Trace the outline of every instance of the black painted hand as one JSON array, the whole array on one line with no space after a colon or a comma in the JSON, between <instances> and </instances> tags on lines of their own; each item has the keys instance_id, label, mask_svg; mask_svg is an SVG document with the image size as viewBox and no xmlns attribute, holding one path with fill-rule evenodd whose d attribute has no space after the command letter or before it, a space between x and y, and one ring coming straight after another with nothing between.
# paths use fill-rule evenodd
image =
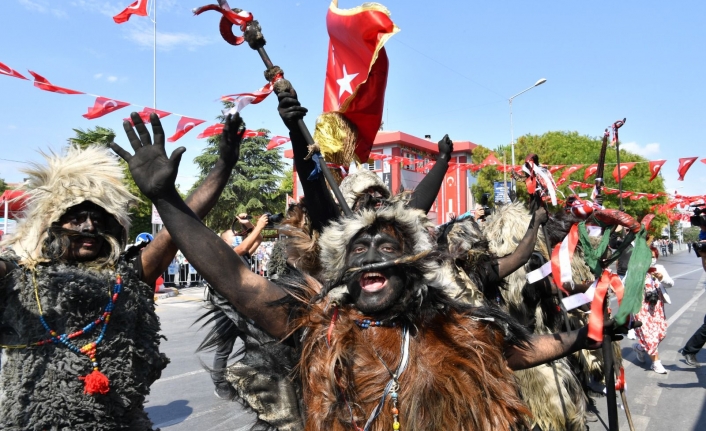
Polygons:
<instances>
[{"instance_id":1,"label":"black painted hand","mask_svg":"<svg viewBox=\"0 0 706 431\"><path fill-rule=\"evenodd\" d=\"M230 166L235 166L240 157L240 147L243 135L245 131L243 127L243 121L239 113L235 113L234 115L230 114L226 116L224 127L220 137L219 148L219 152L220 158Z\"/></svg>"},{"instance_id":2,"label":"black painted hand","mask_svg":"<svg viewBox=\"0 0 706 431\"><path fill-rule=\"evenodd\" d=\"M440 158L444 158L448 160L450 156L453 151L453 143L448 136L447 133L438 143L439 152Z\"/></svg>"},{"instance_id":3,"label":"black painted hand","mask_svg":"<svg viewBox=\"0 0 706 431\"><path fill-rule=\"evenodd\" d=\"M167 157L165 150L165 135L158 116L154 113L150 114L150 120L154 136L154 145L147 128L137 113L133 112L131 116L134 127L127 120L122 123L135 154L132 155L114 142L110 144L111 149L127 162L131 173L137 185L144 194L153 201L157 198L175 190L175 181L182 154L187 150L183 147L179 147L172 152L171 157Z\"/></svg>"},{"instance_id":4,"label":"black painted hand","mask_svg":"<svg viewBox=\"0 0 706 431\"><path fill-rule=\"evenodd\" d=\"M308 111L307 108L302 107L297 98L296 93L283 92L278 94L279 105L278 106L278 111L282 119L287 126L295 124L298 120L303 119Z\"/></svg>"},{"instance_id":5,"label":"black painted hand","mask_svg":"<svg viewBox=\"0 0 706 431\"><path fill-rule=\"evenodd\" d=\"M548 220L548 214L546 209L542 207L541 207L535 211L535 221L539 223L540 225L544 225Z\"/></svg>"},{"instance_id":6,"label":"black painted hand","mask_svg":"<svg viewBox=\"0 0 706 431\"><path fill-rule=\"evenodd\" d=\"M618 326L616 321L611 318L611 319L604 321L604 334L611 334L612 341L619 341L623 339L623 335L626 335L630 329L635 329L642 326L642 322L635 320L631 321L629 320L625 322L625 324ZM596 349L602 346L602 342L597 342L587 337L586 338L586 349Z\"/></svg>"}]
</instances>

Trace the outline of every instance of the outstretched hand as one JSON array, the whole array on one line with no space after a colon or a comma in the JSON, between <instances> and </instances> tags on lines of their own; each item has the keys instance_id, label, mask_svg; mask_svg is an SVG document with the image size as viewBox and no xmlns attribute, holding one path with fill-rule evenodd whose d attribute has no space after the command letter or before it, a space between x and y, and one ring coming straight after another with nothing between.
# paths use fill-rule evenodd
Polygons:
<instances>
[{"instance_id":1,"label":"outstretched hand","mask_svg":"<svg viewBox=\"0 0 706 431\"><path fill-rule=\"evenodd\" d=\"M183 147L179 147L172 152L171 156L167 157L165 150L165 135L158 116L154 113L149 115L154 137L154 144L147 128L140 117L136 112L131 112L131 117L134 127L127 121L123 121L123 126L135 154L133 155L114 142L110 143L111 149L127 162L131 173L138 187L149 199L153 200L175 190L175 182L182 154L187 150Z\"/></svg>"},{"instance_id":2,"label":"outstretched hand","mask_svg":"<svg viewBox=\"0 0 706 431\"><path fill-rule=\"evenodd\" d=\"M219 146L219 154L221 159L229 165L234 166L239 159L240 153L240 146L245 130L243 127L243 121L239 113L229 114L226 117L224 127L220 137Z\"/></svg>"},{"instance_id":3,"label":"outstretched hand","mask_svg":"<svg viewBox=\"0 0 706 431\"><path fill-rule=\"evenodd\" d=\"M635 320L629 320L625 322L625 324L618 326L616 321L613 318L608 320L604 321L604 333L611 334L612 340L615 341L619 341L623 339L623 335L626 335L630 329L635 329L642 326L642 322ZM587 337L586 339L587 349L596 349L602 347L602 342L597 342Z\"/></svg>"},{"instance_id":4,"label":"outstretched hand","mask_svg":"<svg viewBox=\"0 0 706 431\"><path fill-rule=\"evenodd\" d=\"M449 159L451 154L453 151L453 143L449 137L447 133L438 143L439 152L440 156L444 158Z\"/></svg>"}]
</instances>

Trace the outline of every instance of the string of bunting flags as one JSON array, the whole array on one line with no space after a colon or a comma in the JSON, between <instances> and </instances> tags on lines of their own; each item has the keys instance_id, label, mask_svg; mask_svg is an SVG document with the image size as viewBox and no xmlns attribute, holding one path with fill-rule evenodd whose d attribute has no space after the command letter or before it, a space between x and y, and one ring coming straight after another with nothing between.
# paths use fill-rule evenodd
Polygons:
<instances>
[{"instance_id":1,"label":"string of bunting flags","mask_svg":"<svg viewBox=\"0 0 706 431\"><path fill-rule=\"evenodd\" d=\"M160 119L171 115L180 117L175 132L167 141L174 143L194 128L206 122L205 120L165 111L142 106L136 104L72 89L55 85L43 76L33 71L29 71L34 80L32 81L14 69L0 62L0 74L30 82L38 89L59 94L74 95L85 95L95 97L93 106L88 107L86 113L81 116L90 120L99 118L128 106L142 107L143 108L138 114L145 123L149 122L150 113L156 113ZM234 107L228 110L223 114L234 114L250 104L257 104L261 102L273 91L272 83L268 83L256 92L235 94L222 96L220 100L233 102ZM216 123L206 127L196 138L201 139L207 138L222 133L223 123ZM291 138L280 136L273 136L266 149L273 149L288 142ZM250 130L245 130L244 138L263 136L266 133ZM125 118L124 121L132 122L131 118Z\"/></svg>"}]
</instances>

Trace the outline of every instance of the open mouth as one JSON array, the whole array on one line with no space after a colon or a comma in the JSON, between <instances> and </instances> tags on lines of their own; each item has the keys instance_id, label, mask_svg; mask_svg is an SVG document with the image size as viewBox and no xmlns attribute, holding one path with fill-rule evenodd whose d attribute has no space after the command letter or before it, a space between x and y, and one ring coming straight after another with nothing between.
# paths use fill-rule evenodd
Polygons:
<instances>
[{"instance_id":1,"label":"open mouth","mask_svg":"<svg viewBox=\"0 0 706 431\"><path fill-rule=\"evenodd\" d=\"M361 275L359 282L362 290L366 292L376 292L382 290L386 286L387 282L387 278L380 273L376 272L366 272Z\"/></svg>"}]
</instances>

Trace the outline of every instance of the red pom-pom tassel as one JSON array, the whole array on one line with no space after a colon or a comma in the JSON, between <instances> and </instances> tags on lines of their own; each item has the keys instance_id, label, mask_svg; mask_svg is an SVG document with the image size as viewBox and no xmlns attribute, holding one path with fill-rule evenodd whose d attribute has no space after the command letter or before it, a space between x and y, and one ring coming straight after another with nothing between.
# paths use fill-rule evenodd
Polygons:
<instances>
[{"instance_id":1,"label":"red pom-pom tassel","mask_svg":"<svg viewBox=\"0 0 706 431\"><path fill-rule=\"evenodd\" d=\"M94 370L92 373L86 376L80 376L79 379L83 381L85 386L84 391L85 394L93 395L97 393L102 394L107 394L109 391L109 381L107 377L102 373L98 370Z\"/></svg>"}]
</instances>

